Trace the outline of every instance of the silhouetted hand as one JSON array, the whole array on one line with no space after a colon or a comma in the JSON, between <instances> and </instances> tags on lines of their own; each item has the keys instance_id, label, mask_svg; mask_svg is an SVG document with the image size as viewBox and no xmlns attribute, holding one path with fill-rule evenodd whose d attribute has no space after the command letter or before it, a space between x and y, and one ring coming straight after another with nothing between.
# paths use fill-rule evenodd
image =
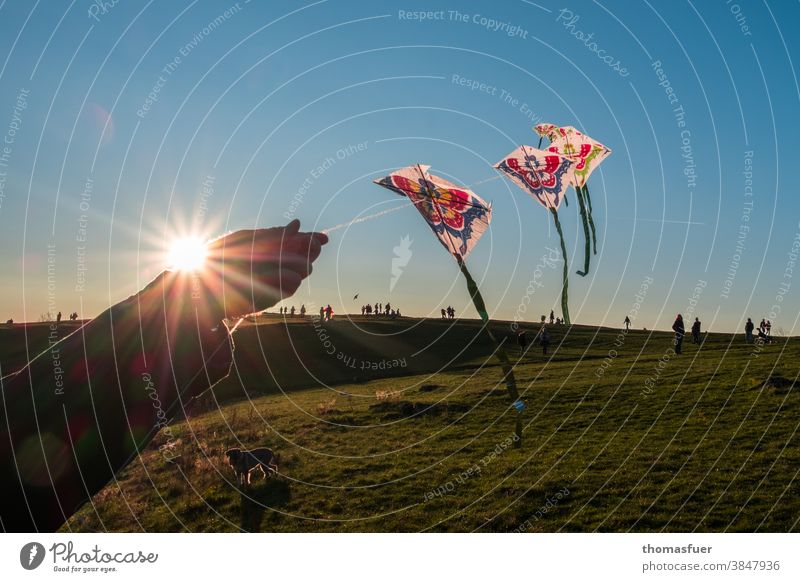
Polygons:
<instances>
[{"instance_id":1,"label":"silhouetted hand","mask_svg":"<svg viewBox=\"0 0 800 582\"><path fill-rule=\"evenodd\" d=\"M294 294L302 282L312 271L312 264L320 254L322 246L328 242L328 236L322 233L299 232L300 221L294 220L285 227L237 231L221 237L209 243L205 272L200 277L213 299L220 317L234 318L266 309Z\"/></svg>"}]
</instances>

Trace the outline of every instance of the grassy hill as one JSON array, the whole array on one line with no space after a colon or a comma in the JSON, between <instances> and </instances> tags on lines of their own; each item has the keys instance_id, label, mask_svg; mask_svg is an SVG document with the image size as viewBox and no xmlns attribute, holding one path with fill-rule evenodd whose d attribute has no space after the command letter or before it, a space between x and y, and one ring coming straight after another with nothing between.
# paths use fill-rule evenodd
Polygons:
<instances>
[{"instance_id":1,"label":"grassy hill","mask_svg":"<svg viewBox=\"0 0 800 582\"><path fill-rule=\"evenodd\" d=\"M285 324L273 318L237 331L236 372L206 397L206 405L172 426L178 458L168 463L156 448L166 440L163 435L64 527L79 531L548 531L797 531L800 515L799 388L795 385L800 369L800 339L780 339L762 348L744 344L742 336L707 335L701 348L685 341L683 356L671 355L671 334L571 326L554 328L552 353L545 357L537 344L524 353L514 346L517 379L526 404L523 446L510 447L515 413L509 405L492 350L473 321L373 320L336 321L321 328L308 321ZM280 476L264 481L258 476L249 488L238 488L223 451L240 443L244 447L269 446L279 454ZM512 337L508 324L497 323L498 334ZM406 365L381 366L405 358Z\"/></svg>"}]
</instances>

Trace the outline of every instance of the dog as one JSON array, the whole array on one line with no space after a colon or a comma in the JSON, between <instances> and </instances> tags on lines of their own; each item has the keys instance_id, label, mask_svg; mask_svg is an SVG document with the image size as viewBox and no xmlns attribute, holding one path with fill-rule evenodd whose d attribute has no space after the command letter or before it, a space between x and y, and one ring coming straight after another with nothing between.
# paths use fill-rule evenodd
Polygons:
<instances>
[{"instance_id":1,"label":"dog","mask_svg":"<svg viewBox=\"0 0 800 582\"><path fill-rule=\"evenodd\" d=\"M231 448L226 451L228 462L233 469L240 485L250 485L251 479L251 473L256 470L261 470L265 481L269 474L278 474L278 468L275 455L269 448L259 448L247 451L239 448Z\"/></svg>"}]
</instances>

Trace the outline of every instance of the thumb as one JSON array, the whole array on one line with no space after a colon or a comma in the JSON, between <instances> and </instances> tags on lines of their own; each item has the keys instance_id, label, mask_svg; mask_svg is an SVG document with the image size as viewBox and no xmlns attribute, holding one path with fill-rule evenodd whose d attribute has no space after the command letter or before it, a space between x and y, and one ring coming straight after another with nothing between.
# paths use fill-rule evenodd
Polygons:
<instances>
[{"instance_id":1,"label":"thumb","mask_svg":"<svg viewBox=\"0 0 800 582\"><path fill-rule=\"evenodd\" d=\"M284 237L290 237L298 233L300 228L300 222L298 219L294 219L285 227L284 232Z\"/></svg>"}]
</instances>

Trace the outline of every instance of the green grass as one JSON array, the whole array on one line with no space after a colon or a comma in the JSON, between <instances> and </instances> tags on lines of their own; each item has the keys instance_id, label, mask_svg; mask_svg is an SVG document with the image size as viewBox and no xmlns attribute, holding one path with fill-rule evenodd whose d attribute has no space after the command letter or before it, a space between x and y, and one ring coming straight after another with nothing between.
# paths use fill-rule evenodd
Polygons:
<instances>
[{"instance_id":1,"label":"green grass","mask_svg":"<svg viewBox=\"0 0 800 582\"><path fill-rule=\"evenodd\" d=\"M798 435L800 389L793 384L799 373L800 340L782 339L757 351L740 336L708 335L702 348L684 342L684 355L670 358L657 375L658 362L671 346L668 333L630 332L621 347L614 344L618 330L575 327L554 330L554 355L543 357L538 346L532 347L515 369L526 406L523 446L492 451L512 435L514 420L496 362L483 338L438 374L434 363L473 337L478 325L407 321L351 324L341 321L328 327L338 343L380 353L388 331L404 332L392 338L393 356L411 354L445 330L449 336L425 350L429 360L396 372L412 375L376 379L364 374L354 383L323 354L309 324L253 326L237 339L238 376L219 389L233 399L237 392L266 395L226 402L171 426L179 458L168 463L156 448L167 440L163 434L64 527L79 531L241 531L325 532L344 531L548 531L797 531L800 516ZM304 388L299 380L282 394L271 377L259 375L263 360L257 340L261 332L294 336L302 361L326 371L336 388ZM239 442L248 447L269 446L279 454L280 476L238 489L223 452ZM296 363L283 356L266 360L277 376L303 377ZM619 352L600 376L597 371L612 348ZM642 392L647 381L657 376L650 395Z\"/></svg>"}]
</instances>

